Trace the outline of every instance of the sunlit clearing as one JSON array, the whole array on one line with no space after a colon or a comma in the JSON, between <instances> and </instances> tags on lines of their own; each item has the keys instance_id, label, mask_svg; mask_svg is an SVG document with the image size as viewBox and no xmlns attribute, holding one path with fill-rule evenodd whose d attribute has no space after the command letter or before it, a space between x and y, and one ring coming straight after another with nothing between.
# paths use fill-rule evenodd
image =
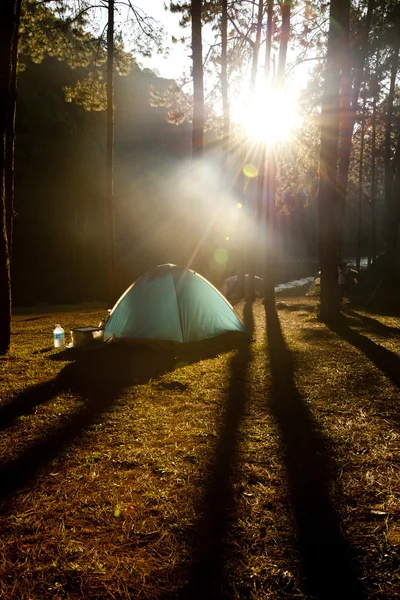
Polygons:
<instances>
[{"instance_id":1,"label":"sunlit clearing","mask_svg":"<svg viewBox=\"0 0 400 600\"><path fill-rule=\"evenodd\" d=\"M259 141L263 141L272 143L289 140L301 123L301 118L297 111L297 101L289 91L283 92L284 91L265 94L258 94L254 101L244 104L235 110L237 121L242 124L248 136L253 139Z\"/></svg>"}]
</instances>

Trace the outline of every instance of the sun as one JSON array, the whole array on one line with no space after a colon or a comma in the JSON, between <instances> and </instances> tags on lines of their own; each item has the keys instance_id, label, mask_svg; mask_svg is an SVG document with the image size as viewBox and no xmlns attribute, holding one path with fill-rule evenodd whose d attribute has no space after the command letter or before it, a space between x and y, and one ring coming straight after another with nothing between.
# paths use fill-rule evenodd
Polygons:
<instances>
[{"instance_id":1,"label":"sun","mask_svg":"<svg viewBox=\"0 0 400 600\"><path fill-rule=\"evenodd\" d=\"M302 119L297 110L297 98L287 90L276 91L272 90L265 93L260 92L256 93L255 98L250 101L239 103L233 110L235 121L243 127L248 137L256 141L261 141L272 144L289 141L300 127Z\"/></svg>"}]
</instances>

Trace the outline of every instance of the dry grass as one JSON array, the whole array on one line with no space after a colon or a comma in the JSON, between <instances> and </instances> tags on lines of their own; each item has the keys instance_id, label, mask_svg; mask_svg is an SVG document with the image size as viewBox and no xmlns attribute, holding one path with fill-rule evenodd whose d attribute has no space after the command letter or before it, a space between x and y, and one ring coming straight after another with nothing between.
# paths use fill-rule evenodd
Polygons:
<instances>
[{"instance_id":1,"label":"dry grass","mask_svg":"<svg viewBox=\"0 0 400 600\"><path fill-rule=\"evenodd\" d=\"M348 310L344 320L330 329L316 319L314 299L292 297L279 301L276 313L266 315L259 300L251 307L238 306L250 328L254 327L253 341L234 350L176 355L144 348L130 352L109 348L88 351L81 357L51 349L52 329L56 321L68 327L99 323L102 310L14 316L11 355L0 359L0 502L0 598L29 600L93 598L98 599L237 598L250 600L306 598L397 598L400 587L400 494L399 455L400 319Z\"/></svg>"}]
</instances>

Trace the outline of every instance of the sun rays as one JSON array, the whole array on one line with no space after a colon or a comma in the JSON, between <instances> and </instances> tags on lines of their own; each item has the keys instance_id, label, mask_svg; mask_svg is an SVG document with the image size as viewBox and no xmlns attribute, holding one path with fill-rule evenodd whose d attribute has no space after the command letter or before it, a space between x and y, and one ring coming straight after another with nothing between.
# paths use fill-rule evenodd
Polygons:
<instances>
[{"instance_id":1,"label":"sun rays","mask_svg":"<svg viewBox=\"0 0 400 600\"><path fill-rule=\"evenodd\" d=\"M270 145L283 142L289 142L293 137L301 125L302 119L297 109L298 105L295 94L290 89L284 89L280 90L270 90L257 92L251 100L239 99L237 103L233 108L233 115L236 122L243 127L245 133L248 138L257 142L264 142Z\"/></svg>"}]
</instances>

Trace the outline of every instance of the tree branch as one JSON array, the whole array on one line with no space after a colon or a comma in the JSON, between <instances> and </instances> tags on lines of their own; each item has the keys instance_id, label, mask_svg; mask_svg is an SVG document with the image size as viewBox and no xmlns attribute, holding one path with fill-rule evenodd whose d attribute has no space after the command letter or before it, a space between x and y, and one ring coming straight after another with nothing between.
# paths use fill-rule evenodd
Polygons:
<instances>
[{"instance_id":1,"label":"tree branch","mask_svg":"<svg viewBox=\"0 0 400 600\"><path fill-rule=\"evenodd\" d=\"M233 25L237 32L240 37L249 43L253 50L255 45L254 41L245 34L242 32L240 30L237 26L233 17L228 14L228 18L229 22Z\"/></svg>"}]
</instances>

